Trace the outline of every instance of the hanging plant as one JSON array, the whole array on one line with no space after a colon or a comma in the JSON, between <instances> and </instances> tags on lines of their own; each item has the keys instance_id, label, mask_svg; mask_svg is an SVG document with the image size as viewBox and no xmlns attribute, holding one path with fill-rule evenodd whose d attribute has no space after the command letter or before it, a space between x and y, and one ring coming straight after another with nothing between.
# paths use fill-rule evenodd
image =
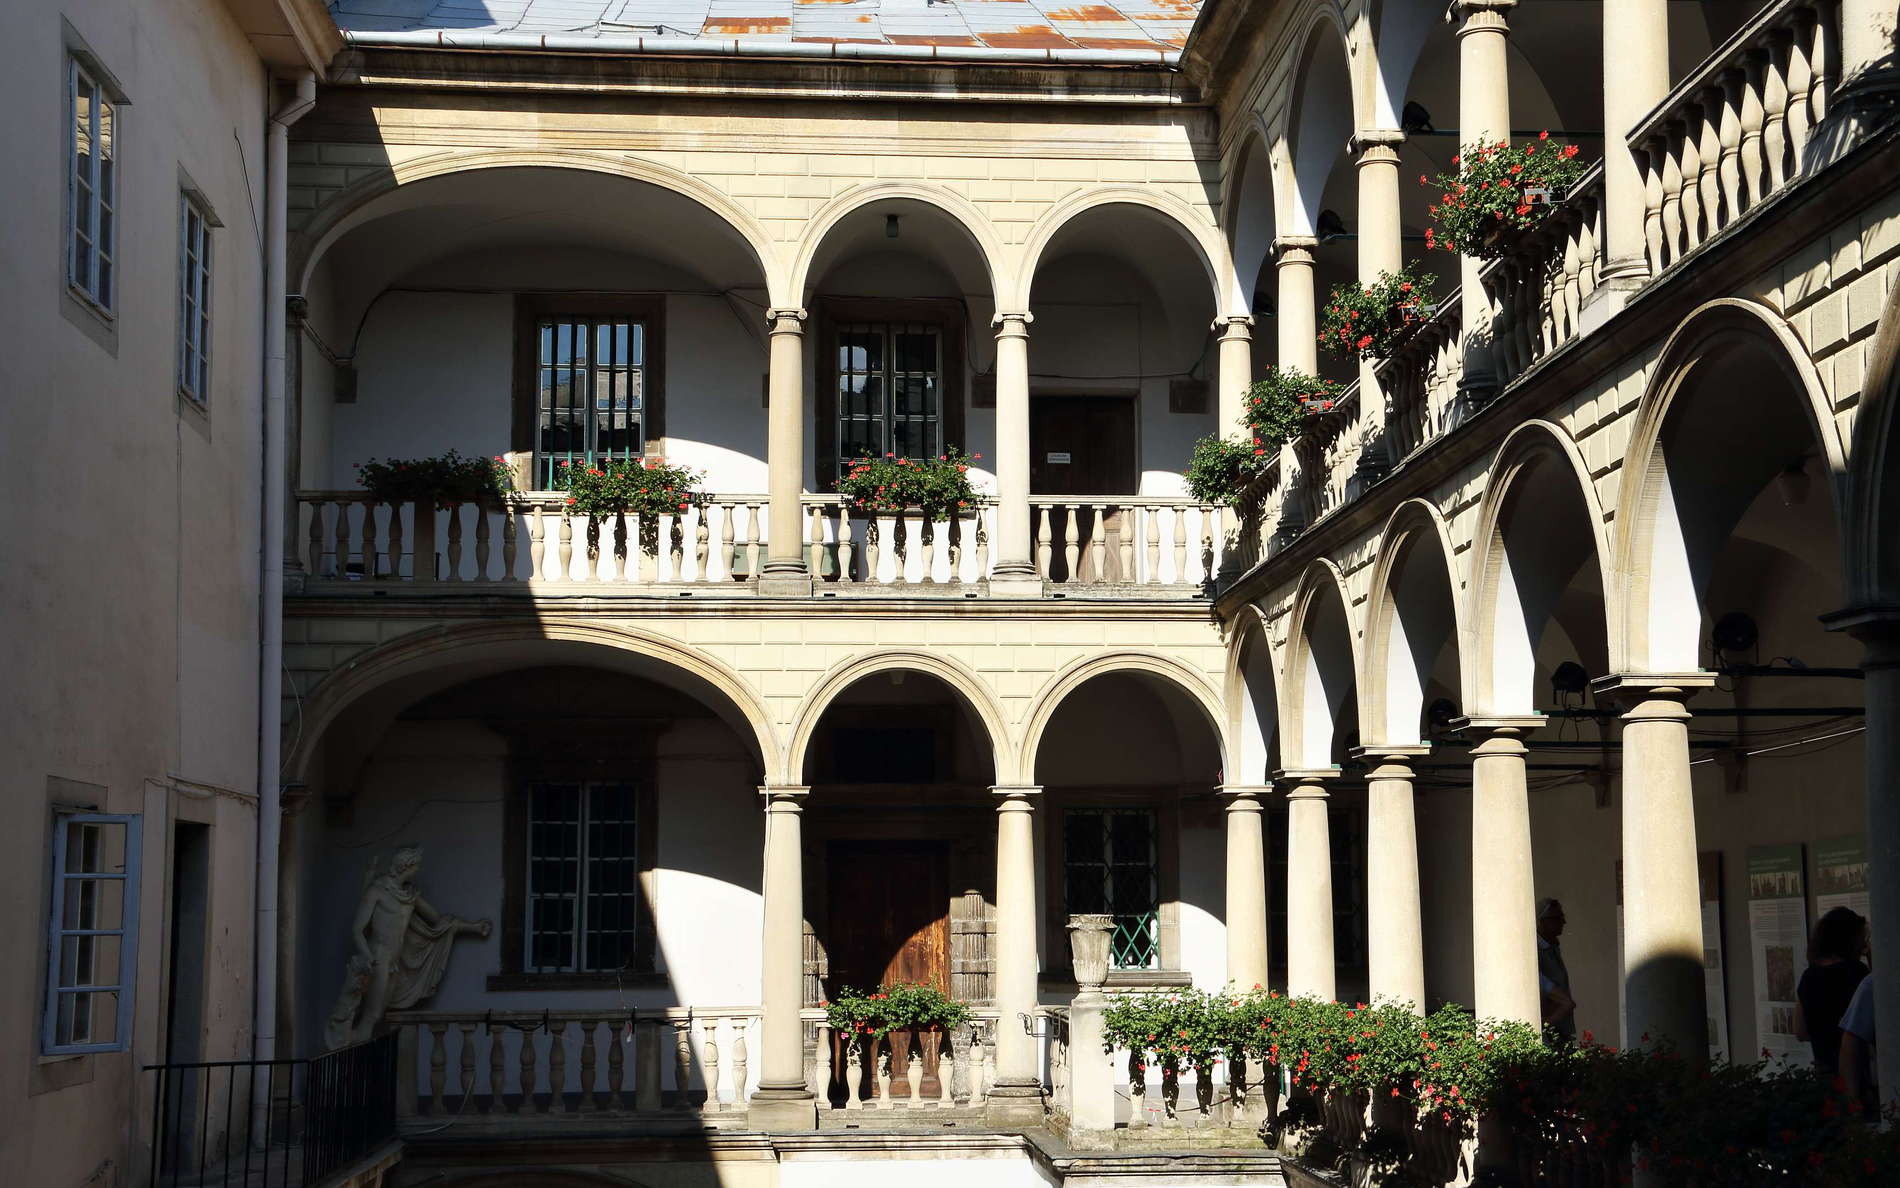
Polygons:
<instances>
[{"instance_id":1,"label":"hanging plant","mask_svg":"<svg viewBox=\"0 0 1900 1188\"><path fill-rule=\"evenodd\" d=\"M1502 140L1466 146L1452 161L1458 172L1438 175L1435 180L1420 174L1419 185L1439 191L1439 199L1427 208L1436 225L1426 231L1427 247L1490 259L1508 254L1519 237L1541 224L1588 172L1575 144L1552 143L1546 130L1535 139L1517 148Z\"/></svg>"},{"instance_id":2,"label":"hanging plant","mask_svg":"<svg viewBox=\"0 0 1900 1188\"><path fill-rule=\"evenodd\" d=\"M1217 505L1228 504L1263 471L1272 457L1271 452L1251 441L1223 439L1210 435L1196 441L1184 479L1190 495L1199 502Z\"/></svg>"},{"instance_id":3,"label":"hanging plant","mask_svg":"<svg viewBox=\"0 0 1900 1188\"><path fill-rule=\"evenodd\" d=\"M871 513L897 513L919 508L929 520L944 521L976 505L977 497L968 477L969 462L982 458L980 454L965 455L952 446L934 459L916 459L887 454L881 459L862 457L851 462L837 484L839 492L850 498L855 509Z\"/></svg>"},{"instance_id":4,"label":"hanging plant","mask_svg":"<svg viewBox=\"0 0 1900 1188\"><path fill-rule=\"evenodd\" d=\"M445 454L413 459L370 459L355 466L358 482L375 499L381 503L430 502L440 511L470 502L487 507L498 507L513 490L512 474L504 458L466 458L453 448Z\"/></svg>"},{"instance_id":5,"label":"hanging plant","mask_svg":"<svg viewBox=\"0 0 1900 1188\"><path fill-rule=\"evenodd\" d=\"M1242 427L1247 430L1255 446L1270 455L1285 442L1301 436L1315 427L1316 419L1334 411L1343 395L1342 386L1337 382L1305 374L1294 368L1271 367L1264 377L1254 382L1243 395Z\"/></svg>"},{"instance_id":6,"label":"hanging plant","mask_svg":"<svg viewBox=\"0 0 1900 1188\"><path fill-rule=\"evenodd\" d=\"M1370 286L1352 283L1336 286L1329 295L1326 310L1321 320L1320 344L1335 355L1369 360L1390 357L1414 331L1434 314L1436 307L1428 298L1437 276L1413 267L1394 273L1382 272Z\"/></svg>"}]
</instances>

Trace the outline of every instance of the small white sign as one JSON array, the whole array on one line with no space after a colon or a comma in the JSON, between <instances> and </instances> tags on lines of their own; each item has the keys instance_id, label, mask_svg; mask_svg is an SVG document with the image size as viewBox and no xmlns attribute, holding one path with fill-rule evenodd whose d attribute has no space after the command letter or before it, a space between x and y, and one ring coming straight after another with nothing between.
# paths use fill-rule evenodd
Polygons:
<instances>
[{"instance_id":1,"label":"small white sign","mask_svg":"<svg viewBox=\"0 0 1900 1188\"><path fill-rule=\"evenodd\" d=\"M1046 462L1049 464L1070 464L1072 461L1071 453L1067 452L1051 452L1046 455Z\"/></svg>"}]
</instances>

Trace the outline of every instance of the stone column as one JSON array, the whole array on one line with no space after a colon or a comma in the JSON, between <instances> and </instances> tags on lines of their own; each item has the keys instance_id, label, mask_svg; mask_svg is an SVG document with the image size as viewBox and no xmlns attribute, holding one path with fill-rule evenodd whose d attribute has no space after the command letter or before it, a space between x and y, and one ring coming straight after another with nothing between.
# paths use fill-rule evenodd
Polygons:
<instances>
[{"instance_id":1,"label":"stone column","mask_svg":"<svg viewBox=\"0 0 1900 1188\"><path fill-rule=\"evenodd\" d=\"M768 443L769 529L766 560L758 580L758 593L773 596L809 596L812 586L803 548L805 525L800 501L804 460L804 365L802 324L806 315L803 309L775 309L769 312Z\"/></svg>"},{"instance_id":2,"label":"stone column","mask_svg":"<svg viewBox=\"0 0 1900 1188\"><path fill-rule=\"evenodd\" d=\"M1604 54L1605 185L1603 286L1626 293L1648 276L1644 225L1646 200L1641 170L1627 143L1627 135L1669 92L1667 0L1603 0L1604 46L1617 48Z\"/></svg>"},{"instance_id":3,"label":"stone column","mask_svg":"<svg viewBox=\"0 0 1900 1188\"><path fill-rule=\"evenodd\" d=\"M1696 832L1688 739L1689 712L1683 704L1693 693L1714 683L1711 674L1619 675L1595 683L1597 694L1622 702L1622 862L1626 1044L1670 1040L1687 1060L1699 1063L1707 1059L1705 979Z\"/></svg>"},{"instance_id":4,"label":"stone column","mask_svg":"<svg viewBox=\"0 0 1900 1188\"><path fill-rule=\"evenodd\" d=\"M1267 986L1269 953L1264 804L1272 786L1230 784L1221 786L1220 795L1225 802L1226 848L1225 918L1227 945L1227 981L1239 990Z\"/></svg>"},{"instance_id":5,"label":"stone column","mask_svg":"<svg viewBox=\"0 0 1900 1188\"><path fill-rule=\"evenodd\" d=\"M1866 715L1864 750L1871 917L1875 922L1900 920L1900 797L1894 794L1900 786L1900 606L1876 610L1843 612L1828 619L1829 628L1846 628L1863 644L1864 700ZM1877 1034L1900 1035L1900 936L1874 945L1873 962ZM1877 1044L1877 1077L1885 1103L1900 1103L1900 1043Z\"/></svg>"},{"instance_id":6,"label":"stone column","mask_svg":"<svg viewBox=\"0 0 1900 1188\"><path fill-rule=\"evenodd\" d=\"M1034 800L1042 788L1034 786L998 786L991 790L997 797L996 909L994 1002L999 1014L996 1036L996 1081L989 1089L989 1113L994 1124L1041 1124L1042 1117L1040 1058L1037 1041L1028 1031L1025 1020L1032 1022L1038 1005L1037 915L1035 881Z\"/></svg>"},{"instance_id":7,"label":"stone column","mask_svg":"<svg viewBox=\"0 0 1900 1188\"><path fill-rule=\"evenodd\" d=\"M1370 129L1357 132L1352 140L1356 156L1359 222L1357 272L1362 285L1372 285L1382 273L1396 273L1403 265L1402 256L1398 146L1404 142L1404 134L1395 130ZM1360 396L1358 422L1363 448L1355 471L1361 481L1375 480L1390 470L1383 439L1385 402L1381 395L1373 361L1359 361Z\"/></svg>"},{"instance_id":8,"label":"stone column","mask_svg":"<svg viewBox=\"0 0 1900 1188\"><path fill-rule=\"evenodd\" d=\"M1517 0L1457 0L1453 8L1460 20L1458 31L1460 62L1459 91L1459 151L1480 141L1508 140L1510 133L1510 100L1508 74L1508 17ZM1459 389L1475 402L1488 399L1498 385L1490 346L1492 317L1479 275L1483 260L1461 254L1459 273L1462 296L1461 315L1464 339L1464 362Z\"/></svg>"},{"instance_id":9,"label":"stone column","mask_svg":"<svg viewBox=\"0 0 1900 1188\"><path fill-rule=\"evenodd\" d=\"M1219 336L1218 357L1218 434L1224 437L1232 435L1242 415L1245 392L1252 382L1252 349L1251 338L1252 316L1236 315L1217 319L1212 327Z\"/></svg>"},{"instance_id":10,"label":"stone column","mask_svg":"<svg viewBox=\"0 0 1900 1188\"><path fill-rule=\"evenodd\" d=\"M1536 1026L1541 1023L1541 997L1538 980L1531 834L1523 736L1543 725L1542 715L1466 718L1457 723L1474 742L1472 814L1474 1005L1477 1016L1519 1020Z\"/></svg>"},{"instance_id":11,"label":"stone column","mask_svg":"<svg viewBox=\"0 0 1900 1188\"><path fill-rule=\"evenodd\" d=\"M773 785L760 788L767 811L763 879L763 926L761 972L763 1023L760 1084L749 1101L749 1123L754 1130L809 1130L817 1126L816 1103L805 1076L802 1012L803 998L803 940L801 802L810 789L802 786Z\"/></svg>"},{"instance_id":12,"label":"stone column","mask_svg":"<svg viewBox=\"0 0 1900 1188\"><path fill-rule=\"evenodd\" d=\"M1027 343L1032 315L1026 312L997 313L992 321L996 329L996 470L999 493L996 559L990 581L991 592L1025 596L1038 596L1041 584L1035 566L1031 542L1029 377Z\"/></svg>"},{"instance_id":13,"label":"stone column","mask_svg":"<svg viewBox=\"0 0 1900 1188\"><path fill-rule=\"evenodd\" d=\"M1353 754L1367 763L1368 833L1367 875L1369 988L1373 997L1389 996L1423 1010L1426 1004L1418 855L1412 761L1431 752L1428 746L1375 745L1356 748Z\"/></svg>"},{"instance_id":14,"label":"stone column","mask_svg":"<svg viewBox=\"0 0 1900 1188\"><path fill-rule=\"evenodd\" d=\"M1287 994L1332 999L1335 995L1335 966L1330 838L1327 805L1328 794L1323 782L1337 776L1335 769L1287 770L1275 774L1288 785L1288 886L1286 891L1288 937Z\"/></svg>"},{"instance_id":15,"label":"stone column","mask_svg":"<svg viewBox=\"0 0 1900 1188\"><path fill-rule=\"evenodd\" d=\"M1276 240L1278 293L1277 315L1278 327L1278 359L1280 368L1293 368L1310 375L1317 372L1317 333L1314 264L1317 239L1311 235L1283 235Z\"/></svg>"}]
</instances>

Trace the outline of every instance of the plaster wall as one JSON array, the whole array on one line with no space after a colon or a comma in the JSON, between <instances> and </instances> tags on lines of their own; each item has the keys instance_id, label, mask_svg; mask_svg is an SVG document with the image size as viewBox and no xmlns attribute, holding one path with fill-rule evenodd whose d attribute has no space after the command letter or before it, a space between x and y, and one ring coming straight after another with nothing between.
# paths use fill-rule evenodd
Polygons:
<instances>
[{"instance_id":1,"label":"plaster wall","mask_svg":"<svg viewBox=\"0 0 1900 1188\"><path fill-rule=\"evenodd\" d=\"M239 1057L248 1049L256 748L260 242L267 90L257 55L222 5L196 0L157 4L78 0L68 4L14 6L0 55L0 102L10 114L0 141L14 165L0 246L0 459L18 515L0 547L0 650L12 675L0 696L0 740L11 760L0 787L0 894L17 907L0 920L0 1070L0 1165L21 1184L128 1183L141 1135L137 1068L164 1056L165 945L173 818L186 814L211 826L202 1059ZM143 814L142 928L131 1051L47 1060L39 1056L52 819L56 805ZM118 173L115 317L101 318L68 294L64 274L67 47L86 47L124 93L114 145ZM180 399L176 386L180 192L189 179L224 226L213 231L212 380L203 411ZM57 517L26 511L58 504Z\"/></svg>"}]
</instances>

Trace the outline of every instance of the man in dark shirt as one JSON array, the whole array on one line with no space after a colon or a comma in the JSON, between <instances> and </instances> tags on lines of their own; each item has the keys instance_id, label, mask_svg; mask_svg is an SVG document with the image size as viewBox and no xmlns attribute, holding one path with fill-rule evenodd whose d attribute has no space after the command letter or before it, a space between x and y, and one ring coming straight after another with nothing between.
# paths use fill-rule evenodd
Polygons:
<instances>
[{"instance_id":1,"label":"man in dark shirt","mask_svg":"<svg viewBox=\"0 0 1900 1188\"><path fill-rule=\"evenodd\" d=\"M1815 927L1809 948L1809 964L1798 983L1795 1035L1810 1042L1815 1068L1827 1073L1838 1073L1842 1018L1859 984L1868 974L1868 968L1860 959L1866 945L1866 920L1848 908L1838 907L1823 915Z\"/></svg>"},{"instance_id":2,"label":"man in dark shirt","mask_svg":"<svg viewBox=\"0 0 1900 1188\"><path fill-rule=\"evenodd\" d=\"M1538 937L1538 961L1543 1025L1567 1042L1574 1042L1576 1034L1575 1001L1571 993L1570 980L1559 942L1566 923L1563 905L1553 897L1538 900L1536 907L1536 926Z\"/></svg>"}]
</instances>

